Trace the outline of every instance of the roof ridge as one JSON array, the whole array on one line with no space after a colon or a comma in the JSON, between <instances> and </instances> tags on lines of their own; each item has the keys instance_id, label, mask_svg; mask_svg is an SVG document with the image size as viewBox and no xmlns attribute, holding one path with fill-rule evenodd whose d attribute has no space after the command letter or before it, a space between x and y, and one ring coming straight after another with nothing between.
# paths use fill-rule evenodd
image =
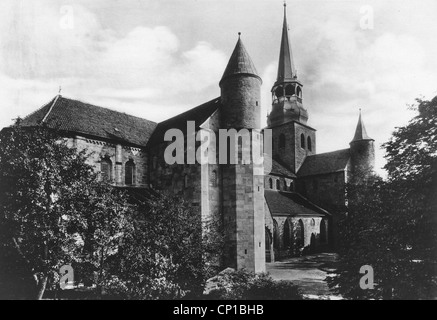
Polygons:
<instances>
[{"instance_id":1,"label":"roof ridge","mask_svg":"<svg viewBox=\"0 0 437 320\"><path fill-rule=\"evenodd\" d=\"M99 106L91 103L85 102L81 100L61 96L61 98L66 100L78 102L92 107L99 108L107 110L118 113L119 114L123 114L128 116L151 122L157 124L157 122L144 118L123 112L115 110L111 108Z\"/></svg>"},{"instance_id":2,"label":"roof ridge","mask_svg":"<svg viewBox=\"0 0 437 320\"><path fill-rule=\"evenodd\" d=\"M61 95L57 95L54 100L46 114L41 121L41 124L45 122L48 117L53 109L56 105L56 104L60 97L61 99L62 97Z\"/></svg>"},{"instance_id":3,"label":"roof ridge","mask_svg":"<svg viewBox=\"0 0 437 320\"><path fill-rule=\"evenodd\" d=\"M165 124L165 123L175 119L178 118L182 117L193 110L209 104L215 101L216 101L216 103L220 101L220 97L218 97L196 106L187 110L182 113L176 115L172 117L162 121L157 124Z\"/></svg>"},{"instance_id":4,"label":"roof ridge","mask_svg":"<svg viewBox=\"0 0 437 320\"><path fill-rule=\"evenodd\" d=\"M51 100L40 107L38 108L34 111L28 114L22 118L23 120L31 116L40 111L44 108L48 106L49 104L53 103L56 97L52 99Z\"/></svg>"},{"instance_id":5,"label":"roof ridge","mask_svg":"<svg viewBox=\"0 0 437 320\"><path fill-rule=\"evenodd\" d=\"M350 148L343 148L345 149L340 149L332 151L331 151L320 153L309 155L308 154L307 159L308 157L312 157L317 156L330 154L339 152L344 151L350 150Z\"/></svg>"}]
</instances>

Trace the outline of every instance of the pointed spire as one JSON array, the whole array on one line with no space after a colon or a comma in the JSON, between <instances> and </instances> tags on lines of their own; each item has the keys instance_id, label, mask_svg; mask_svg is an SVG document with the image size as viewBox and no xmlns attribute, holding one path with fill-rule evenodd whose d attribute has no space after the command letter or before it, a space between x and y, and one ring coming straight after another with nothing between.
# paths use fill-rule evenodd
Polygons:
<instances>
[{"instance_id":1,"label":"pointed spire","mask_svg":"<svg viewBox=\"0 0 437 320\"><path fill-rule=\"evenodd\" d=\"M296 75L296 71L294 65L292 53L290 46L288 32L288 26L286 14L286 4L284 1L284 17L282 35L280 51L278 71L277 75L277 79L276 83L279 83L287 81L292 81Z\"/></svg>"},{"instance_id":2,"label":"pointed spire","mask_svg":"<svg viewBox=\"0 0 437 320\"><path fill-rule=\"evenodd\" d=\"M353 140L351 142L359 141L364 140L374 140L368 136L361 116L361 109L359 109L359 117L355 133Z\"/></svg>"},{"instance_id":3,"label":"pointed spire","mask_svg":"<svg viewBox=\"0 0 437 320\"><path fill-rule=\"evenodd\" d=\"M222 82L224 79L237 74L243 74L255 76L261 80L258 75L255 67L241 40L241 32L238 33L239 38L225 70L220 82Z\"/></svg>"}]
</instances>

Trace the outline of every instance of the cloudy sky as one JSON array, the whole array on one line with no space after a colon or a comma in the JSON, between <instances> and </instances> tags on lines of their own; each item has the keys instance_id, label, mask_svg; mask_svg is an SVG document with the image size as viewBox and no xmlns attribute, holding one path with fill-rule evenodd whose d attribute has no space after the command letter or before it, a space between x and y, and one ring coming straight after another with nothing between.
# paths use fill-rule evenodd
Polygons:
<instances>
[{"instance_id":1,"label":"cloudy sky","mask_svg":"<svg viewBox=\"0 0 437 320\"><path fill-rule=\"evenodd\" d=\"M283 9L282 0L40 0L2 0L0 6L0 127L10 125L13 118L25 116L53 98L62 85L62 95L157 121L163 120L219 96L218 83L237 40L237 32L242 32L242 39L263 80L262 114L264 119L271 106L270 88L275 80L282 25ZM377 167L384 166L383 153L378 146L388 139L395 127L405 124L412 114L406 108L417 97L431 98L437 94L437 45L435 40L437 0L422 1L288 0L287 8L292 48L298 75L304 86L304 104L310 114L309 125L317 129L317 149L319 153L347 147L353 135L360 107L369 135L377 141Z\"/></svg>"}]
</instances>

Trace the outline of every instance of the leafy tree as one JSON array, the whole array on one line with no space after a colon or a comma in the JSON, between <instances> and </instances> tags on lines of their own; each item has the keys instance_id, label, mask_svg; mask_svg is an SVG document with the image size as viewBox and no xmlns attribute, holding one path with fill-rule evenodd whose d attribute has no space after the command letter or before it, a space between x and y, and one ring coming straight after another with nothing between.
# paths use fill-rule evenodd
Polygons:
<instances>
[{"instance_id":1,"label":"leafy tree","mask_svg":"<svg viewBox=\"0 0 437 320\"><path fill-rule=\"evenodd\" d=\"M369 180L366 185L348 185L348 194L351 196L348 215L341 221L340 229L339 267L335 275L328 278L330 285L346 298L359 299L371 298L380 299L431 299L437 296L437 280L436 276L437 258L437 207L436 203L437 185L437 97L429 101L418 100L418 107L413 107L418 113L406 126L396 129L391 139L383 145L386 151L388 179L384 181L377 178ZM363 275L358 272L363 265L371 265L375 273L375 289L362 290L358 284Z\"/></svg>"},{"instance_id":2,"label":"leafy tree","mask_svg":"<svg viewBox=\"0 0 437 320\"><path fill-rule=\"evenodd\" d=\"M164 194L151 195L148 200L139 203L136 214L133 220L133 229L123 239L123 244L120 251L119 261L115 264L116 268L112 270L113 279L106 289L112 294L125 299L166 299L181 298L187 295L198 296L202 291L205 280L217 272L223 240L218 221L212 218L206 222L201 221L200 212L180 199Z\"/></svg>"},{"instance_id":3,"label":"leafy tree","mask_svg":"<svg viewBox=\"0 0 437 320\"><path fill-rule=\"evenodd\" d=\"M68 145L67 139L62 138L54 131L44 127L25 128L18 125L1 131L0 140L0 218L1 270L0 281L7 283L10 276L16 274L17 268L23 270L21 280L29 285L29 272L34 279L37 288L31 297L41 299L47 286L49 279L57 275L61 266L65 264L79 264L83 266L85 262L99 269L102 279L105 260L114 250L124 224L123 215L126 208L122 195L109 187L98 182L93 167L86 163L87 157L85 151L80 152ZM14 291L14 284L10 283L4 287L3 295ZM27 292L32 289L28 287Z\"/></svg>"}]
</instances>

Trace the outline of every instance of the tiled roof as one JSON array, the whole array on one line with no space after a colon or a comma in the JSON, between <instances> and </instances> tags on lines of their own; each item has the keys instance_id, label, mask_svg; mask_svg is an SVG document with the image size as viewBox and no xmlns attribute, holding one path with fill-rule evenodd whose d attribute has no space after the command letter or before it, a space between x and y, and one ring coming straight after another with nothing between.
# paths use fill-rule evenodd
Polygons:
<instances>
[{"instance_id":1,"label":"tiled roof","mask_svg":"<svg viewBox=\"0 0 437 320\"><path fill-rule=\"evenodd\" d=\"M337 150L337 151L319 154L307 156L303 164L297 173L298 177L305 176L323 174L336 172L345 170L346 167L350 158L350 150L348 149Z\"/></svg>"},{"instance_id":2,"label":"tiled roof","mask_svg":"<svg viewBox=\"0 0 437 320\"><path fill-rule=\"evenodd\" d=\"M265 190L264 193L265 199L269 209L272 215L302 216L316 216L318 217L331 215L327 211L317 206L309 201L298 193L290 192L286 192L270 190Z\"/></svg>"},{"instance_id":3,"label":"tiled roof","mask_svg":"<svg viewBox=\"0 0 437 320\"><path fill-rule=\"evenodd\" d=\"M24 126L33 126L41 124L43 120L50 127L62 130L103 138L125 142L140 146L145 146L153 132L157 124L151 121L105 108L58 96L44 106L24 118L21 123Z\"/></svg>"},{"instance_id":4,"label":"tiled roof","mask_svg":"<svg viewBox=\"0 0 437 320\"><path fill-rule=\"evenodd\" d=\"M174 117L159 123L156 128L149 141L148 145L152 145L160 143L164 141L164 136L167 130L172 129L178 129L185 133L187 129L187 121L195 121L196 129L212 115L221 105L220 98L216 98L208 102L189 110Z\"/></svg>"},{"instance_id":5,"label":"tiled roof","mask_svg":"<svg viewBox=\"0 0 437 320\"><path fill-rule=\"evenodd\" d=\"M294 178L297 176L296 175L282 164L276 160L271 158L271 157L266 154L264 154L264 173L267 174L271 174L289 177L290 178ZM270 172L266 171L271 164L271 170Z\"/></svg>"},{"instance_id":6,"label":"tiled roof","mask_svg":"<svg viewBox=\"0 0 437 320\"><path fill-rule=\"evenodd\" d=\"M239 38L229 61L220 82L226 78L236 74L250 74L258 77L257 71L240 38Z\"/></svg>"}]
</instances>

